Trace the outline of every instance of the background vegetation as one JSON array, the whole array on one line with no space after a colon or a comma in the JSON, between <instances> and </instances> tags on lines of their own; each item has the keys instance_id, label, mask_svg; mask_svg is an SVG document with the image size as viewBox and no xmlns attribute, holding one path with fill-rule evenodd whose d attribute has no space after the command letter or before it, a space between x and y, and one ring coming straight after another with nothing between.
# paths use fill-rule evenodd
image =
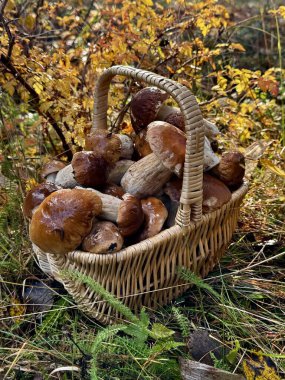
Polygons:
<instances>
[{"instance_id":1,"label":"background vegetation","mask_svg":"<svg viewBox=\"0 0 285 380\"><path fill-rule=\"evenodd\" d=\"M91 379L179 379L178 356L193 357L193 348L202 342L193 340L193 332L200 328L208 331L223 348L222 354L210 358L213 364L234 372L247 371L247 378L251 379L250 369L259 367L268 371L262 378L284 378L285 369L284 334L284 276L284 225L285 91L284 48L285 8L281 1L217 1L213 0L187 1L118 0L99 2L81 0L57 1L2 0L0 7L0 159L1 166L0 193L0 375L5 379ZM156 72L186 85L196 95L204 116L217 124L222 133L217 149L237 148L244 152L255 141L264 147L256 158L257 166L249 178L251 187L242 210L238 229L226 255L216 269L202 282L186 273L185 279L195 284L191 290L174 303L155 312L148 310L133 322L135 329L126 332L127 325L103 328L83 315L59 284L46 277L35 264L27 234L27 224L22 215L21 204L26 191L40 180L39 174L42 163L54 156L70 161L72 154L83 146L84 136L91 126L94 84L101 71L115 64L131 65ZM113 84L109 101L109 121L111 130L131 130L127 106L131 95L140 89L141 84L118 77ZM31 305L30 298L40 299L30 289L40 289L41 305Z\"/></svg>"}]
</instances>

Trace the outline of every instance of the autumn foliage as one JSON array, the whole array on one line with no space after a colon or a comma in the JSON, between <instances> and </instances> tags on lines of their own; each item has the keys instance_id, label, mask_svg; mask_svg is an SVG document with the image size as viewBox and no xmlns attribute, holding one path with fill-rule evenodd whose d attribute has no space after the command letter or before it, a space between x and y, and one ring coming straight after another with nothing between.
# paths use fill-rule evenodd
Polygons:
<instances>
[{"instance_id":1,"label":"autumn foliage","mask_svg":"<svg viewBox=\"0 0 285 380\"><path fill-rule=\"evenodd\" d=\"M99 74L106 68L116 64L130 65L153 71L182 83L191 89L199 101L203 114L215 120L219 127L228 131L242 142L248 142L253 131L265 139L279 139L282 133L280 119L280 81L283 75L281 68L271 68L263 72L244 69L239 66L239 59L245 50L242 45L231 40L232 31L235 26L227 9L215 0L206 0L197 2L140 0L136 1L105 1L101 4L79 0L68 2L53 1L19 2L9 0L3 2L0 29L1 56L0 63L0 84L3 90L13 97L25 111L37 112L40 116L44 134L56 133L64 147L59 152L65 151L71 157L71 151L84 144L84 136L91 126L94 84ZM128 115L123 119L131 94L137 91L141 85L126 79L117 78L110 94L110 127L117 129L128 126ZM271 17L284 17L284 7L281 6Z\"/></svg>"}]
</instances>

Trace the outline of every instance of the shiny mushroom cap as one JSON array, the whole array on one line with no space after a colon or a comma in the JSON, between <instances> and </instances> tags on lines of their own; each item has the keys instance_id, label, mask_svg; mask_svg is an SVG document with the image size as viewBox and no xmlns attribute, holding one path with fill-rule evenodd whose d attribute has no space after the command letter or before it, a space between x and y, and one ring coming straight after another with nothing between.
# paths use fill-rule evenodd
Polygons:
<instances>
[{"instance_id":1,"label":"shiny mushroom cap","mask_svg":"<svg viewBox=\"0 0 285 380\"><path fill-rule=\"evenodd\" d=\"M92 219L101 212L102 206L101 199L94 193L90 191L82 189L63 189L52 193L43 201L33 214L30 226L30 235L31 241L35 244L42 250L47 253L62 254L75 250L81 243L84 238L90 231L92 227Z\"/></svg>"},{"instance_id":2,"label":"shiny mushroom cap","mask_svg":"<svg viewBox=\"0 0 285 380\"><path fill-rule=\"evenodd\" d=\"M155 121L149 124L147 132L147 140L154 154L162 161L163 165L180 177L182 176L185 157L186 145L186 135L181 131L177 128L170 124L162 121Z\"/></svg>"},{"instance_id":3,"label":"shiny mushroom cap","mask_svg":"<svg viewBox=\"0 0 285 380\"><path fill-rule=\"evenodd\" d=\"M144 215L141 203L139 199L134 196L130 194L125 194L123 197L123 201L118 210L117 224L118 224L119 231L123 237L129 236L136 232L142 224L144 219Z\"/></svg>"},{"instance_id":4,"label":"shiny mushroom cap","mask_svg":"<svg viewBox=\"0 0 285 380\"><path fill-rule=\"evenodd\" d=\"M245 172L245 159L242 153L235 151L227 152L223 153L219 164L213 168L212 167L211 173L214 175L224 183L231 188L234 189L238 188L242 183Z\"/></svg>"},{"instance_id":5,"label":"shiny mushroom cap","mask_svg":"<svg viewBox=\"0 0 285 380\"><path fill-rule=\"evenodd\" d=\"M28 192L24 200L23 207L23 213L25 217L30 218L32 217L33 211L36 207L40 205L44 199L52 193L60 189L59 188L59 187L52 183L46 182L45 182L36 186Z\"/></svg>"},{"instance_id":6,"label":"shiny mushroom cap","mask_svg":"<svg viewBox=\"0 0 285 380\"><path fill-rule=\"evenodd\" d=\"M122 248L124 240L122 236L119 232L118 228L113 222L105 221L95 222L90 233L84 239L82 245L83 250L89 252L98 254L107 253L113 253L118 251Z\"/></svg>"},{"instance_id":7,"label":"shiny mushroom cap","mask_svg":"<svg viewBox=\"0 0 285 380\"><path fill-rule=\"evenodd\" d=\"M141 200L144 216L145 222L144 220L143 228L140 234L139 233L138 241L141 241L156 235L160 232L168 216L168 212L166 208L162 202L157 198L153 197L149 197Z\"/></svg>"},{"instance_id":8,"label":"shiny mushroom cap","mask_svg":"<svg viewBox=\"0 0 285 380\"><path fill-rule=\"evenodd\" d=\"M155 120L157 114L164 101L170 96L163 91L155 87L146 87L139 91L132 99L130 105L130 110L131 120L132 126L136 133L139 133L140 130L146 127L150 123Z\"/></svg>"},{"instance_id":9,"label":"shiny mushroom cap","mask_svg":"<svg viewBox=\"0 0 285 380\"><path fill-rule=\"evenodd\" d=\"M203 200L202 207L203 213L208 213L216 210L220 208L225 204L230 201L232 195L230 191L226 185L222 182L216 178L208 174L204 173L203 180Z\"/></svg>"},{"instance_id":10,"label":"shiny mushroom cap","mask_svg":"<svg viewBox=\"0 0 285 380\"><path fill-rule=\"evenodd\" d=\"M74 154L71 164L73 169L74 177L77 183L83 186L92 187L96 188L105 185L108 175L108 164L104 158L96 155L93 151L82 151Z\"/></svg>"},{"instance_id":11,"label":"shiny mushroom cap","mask_svg":"<svg viewBox=\"0 0 285 380\"><path fill-rule=\"evenodd\" d=\"M85 150L89 151L93 151L98 157L103 157L108 163L113 164L119 160L121 153L122 142L117 135L110 133L104 130L97 130L92 132L85 138Z\"/></svg>"}]
</instances>

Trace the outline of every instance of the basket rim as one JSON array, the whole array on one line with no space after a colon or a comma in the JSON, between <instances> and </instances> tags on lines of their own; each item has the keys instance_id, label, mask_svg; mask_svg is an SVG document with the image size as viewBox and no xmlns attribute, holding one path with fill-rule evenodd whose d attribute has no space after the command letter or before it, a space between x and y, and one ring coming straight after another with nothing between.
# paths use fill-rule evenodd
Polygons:
<instances>
[{"instance_id":1,"label":"basket rim","mask_svg":"<svg viewBox=\"0 0 285 380\"><path fill-rule=\"evenodd\" d=\"M188 232L205 223L208 223L208 220L215 217L229 207L239 199L244 197L248 190L249 186L249 182L245 180L239 188L233 192L230 201L225 204L220 208L212 212L202 215L202 219L196 222L192 221L187 227L181 227L177 224L169 228L162 231L158 234L152 237L140 242L127 247L117 252L104 254L97 254L80 250L75 250L67 253L65 256L72 261L84 263L111 263L123 261L141 254L141 250L148 250L157 240L160 242L164 240L164 238L168 238L174 235L178 235L181 231L186 229Z\"/></svg>"}]
</instances>

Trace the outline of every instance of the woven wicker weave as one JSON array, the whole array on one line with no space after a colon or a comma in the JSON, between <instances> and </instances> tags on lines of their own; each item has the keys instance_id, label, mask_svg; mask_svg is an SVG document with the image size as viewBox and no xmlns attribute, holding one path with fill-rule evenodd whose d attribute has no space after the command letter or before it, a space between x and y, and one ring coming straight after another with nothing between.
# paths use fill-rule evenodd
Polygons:
<instances>
[{"instance_id":1,"label":"woven wicker weave","mask_svg":"<svg viewBox=\"0 0 285 380\"><path fill-rule=\"evenodd\" d=\"M107 129L108 92L111 80L117 74L129 77L157 87L169 93L177 103L181 110L184 117L187 139L182 191L179 207L176 218L176 225L151 238L126 248L114 254L95 254L79 251L70 252L64 256L52 254L46 254L38 250L35 251L41 268L52 275L63 283L67 291L71 294L82 310L106 325L120 317L108 304L86 286L80 283L62 278L59 272L64 269L77 270L91 277L101 284L137 313L143 305L154 309L159 305L165 305L189 288L190 284L185 284L177 277L177 268L184 266L199 276L205 277L208 273L218 262L230 242L234 230L236 226L241 202L247 191L247 184L243 184L238 190L234 192L231 200L220 209L209 214L202 215L202 190L203 168L204 132L201 112L194 96L186 87L176 82L146 71L124 66L115 66L104 71L96 84L95 95L93 129Z\"/></svg>"}]
</instances>

